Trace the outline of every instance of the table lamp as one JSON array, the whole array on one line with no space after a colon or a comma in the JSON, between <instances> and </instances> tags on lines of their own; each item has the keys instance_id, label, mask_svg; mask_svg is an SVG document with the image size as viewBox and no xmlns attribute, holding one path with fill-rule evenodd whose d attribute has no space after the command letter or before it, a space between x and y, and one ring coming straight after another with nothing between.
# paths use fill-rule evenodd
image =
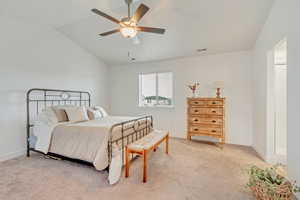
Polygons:
<instances>
[{"instance_id":1,"label":"table lamp","mask_svg":"<svg viewBox=\"0 0 300 200\"><path fill-rule=\"evenodd\" d=\"M224 81L215 81L214 84L214 88L218 89L217 90L217 94L216 92L217 98L221 98L221 89L225 88L224 87Z\"/></svg>"}]
</instances>

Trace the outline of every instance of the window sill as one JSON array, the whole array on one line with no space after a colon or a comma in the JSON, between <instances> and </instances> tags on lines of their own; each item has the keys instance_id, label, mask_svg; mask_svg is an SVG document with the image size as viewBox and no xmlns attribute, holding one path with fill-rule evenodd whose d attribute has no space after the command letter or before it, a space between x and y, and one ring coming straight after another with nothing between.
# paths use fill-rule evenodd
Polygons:
<instances>
[{"instance_id":1,"label":"window sill","mask_svg":"<svg viewBox=\"0 0 300 200\"><path fill-rule=\"evenodd\" d=\"M172 109L176 107L173 105L160 105L146 106L140 106L140 105L137 107L142 108L163 108Z\"/></svg>"}]
</instances>

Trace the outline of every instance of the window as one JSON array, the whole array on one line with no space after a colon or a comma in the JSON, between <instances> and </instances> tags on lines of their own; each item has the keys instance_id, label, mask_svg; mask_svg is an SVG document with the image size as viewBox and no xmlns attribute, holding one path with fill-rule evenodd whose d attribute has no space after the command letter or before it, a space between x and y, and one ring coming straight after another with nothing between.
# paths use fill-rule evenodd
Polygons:
<instances>
[{"instance_id":1,"label":"window","mask_svg":"<svg viewBox=\"0 0 300 200\"><path fill-rule=\"evenodd\" d=\"M156 106L163 107L173 106L173 76L172 72L165 72L161 73L157 73L141 74L139 76L139 106L144 107L152 107Z\"/></svg>"}]
</instances>

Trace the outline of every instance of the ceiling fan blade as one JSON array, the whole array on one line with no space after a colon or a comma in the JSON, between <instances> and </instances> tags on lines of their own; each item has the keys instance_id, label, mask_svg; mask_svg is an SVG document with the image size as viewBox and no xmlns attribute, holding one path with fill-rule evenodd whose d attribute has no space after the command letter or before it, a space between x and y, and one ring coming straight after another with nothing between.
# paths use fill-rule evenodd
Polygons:
<instances>
[{"instance_id":1,"label":"ceiling fan blade","mask_svg":"<svg viewBox=\"0 0 300 200\"><path fill-rule=\"evenodd\" d=\"M141 19L146 13L147 13L150 8L143 4L141 4L137 9L135 13L132 17L131 20L135 21L137 24Z\"/></svg>"},{"instance_id":2,"label":"ceiling fan blade","mask_svg":"<svg viewBox=\"0 0 300 200\"><path fill-rule=\"evenodd\" d=\"M119 29L115 29L115 30L110 31L99 34L101 36L106 36L111 34L116 33L120 31Z\"/></svg>"},{"instance_id":3,"label":"ceiling fan blade","mask_svg":"<svg viewBox=\"0 0 300 200\"><path fill-rule=\"evenodd\" d=\"M120 24L121 22L115 18L104 13L99 10L94 8L95 9L90 10L96 14L106 18L111 21L116 22L114 23Z\"/></svg>"},{"instance_id":4,"label":"ceiling fan blade","mask_svg":"<svg viewBox=\"0 0 300 200\"><path fill-rule=\"evenodd\" d=\"M146 27L137 27L137 30L143 32L147 32L159 34L163 34L165 33L165 29L158 28Z\"/></svg>"}]
</instances>

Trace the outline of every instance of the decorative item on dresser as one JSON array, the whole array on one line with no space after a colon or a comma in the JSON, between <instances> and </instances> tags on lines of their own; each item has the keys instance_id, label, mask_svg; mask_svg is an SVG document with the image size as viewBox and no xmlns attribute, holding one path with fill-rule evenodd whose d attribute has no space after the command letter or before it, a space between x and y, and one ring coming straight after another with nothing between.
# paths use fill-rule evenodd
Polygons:
<instances>
[{"instance_id":1,"label":"decorative item on dresser","mask_svg":"<svg viewBox=\"0 0 300 200\"><path fill-rule=\"evenodd\" d=\"M221 97L221 89L225 88L224 87L224 81L215 81L214 84L215 89L216 87L217 92L216 93L216 97L219 98Z\"/></svg>"},{"instance_id":2,"label":"decorative item on dresser","mask_svg":"<svg viewBox=\"0 0 300 200\"><path fill-rule=\"evenodd\" d=\"M192 97L196 97L196 91L200 84L199 83L195 83L192 85L188 85L188 87L192 92Z\"/></svg>"},{"instance_id":3,"label":"decorative item on dresser","mask_svg":"<svg viewBox=\"0 0 300 200\"><path fill-rule=\"evenodd\" d=\"M210 136L216 138L218 138L223 145L225 142L225 98L187 98L187 126L188 124L187 131L187 139L191 141L191 136Z\"/></svg>"}]
</instances>

